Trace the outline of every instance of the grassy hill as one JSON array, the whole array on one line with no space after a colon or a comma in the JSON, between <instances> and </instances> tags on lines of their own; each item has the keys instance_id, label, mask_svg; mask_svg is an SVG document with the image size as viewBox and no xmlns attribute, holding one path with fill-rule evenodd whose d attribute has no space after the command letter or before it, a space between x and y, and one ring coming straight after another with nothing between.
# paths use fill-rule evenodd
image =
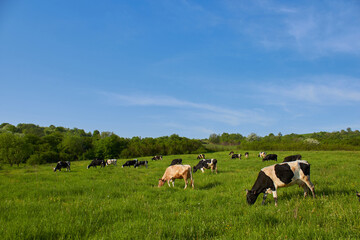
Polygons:
<instances>
[{"instance_id":1,"label":"grassy hill","mask_svg":"<svg viewBox=\"0 0 360 240\"><path fill-rule=\"evenodd\" d=\"M245 199L245 188L251 189L260 169L276 162L262 162L255 151L251 151L249 159L231 160L227 151L207 154L206 158L217 158L219 174L209 172L194 172L195 189L184 189L184 180L175 180L175 188L169 188L166 184L160 189L156 185L173 158L182 158L184 164L196 165L196 154L165 156L162 161L150 161L151 157L138 158L141 160L149 160L149 168L120 168L127 159L118 159L118 166L86 169L90 161L72 162L71 171L53 172L54 164L47 164L33 167L29 166L12 167L4 166L0 173L0 236L4 239L357 239L360 235L360 203L355 194L360 188L359 172L360 162L360 152L344 151L323 152L319 151L285 152L277 151L279 162L286 156L299 153L311 164L311 179L315 186L317 198L303 198L303 189L296 186L279 189L278 194L278 207L275 207L272 196L268 196L266 205L261 205L262 194L254 206L249 206Z\"/></svg>"}]
</instances>

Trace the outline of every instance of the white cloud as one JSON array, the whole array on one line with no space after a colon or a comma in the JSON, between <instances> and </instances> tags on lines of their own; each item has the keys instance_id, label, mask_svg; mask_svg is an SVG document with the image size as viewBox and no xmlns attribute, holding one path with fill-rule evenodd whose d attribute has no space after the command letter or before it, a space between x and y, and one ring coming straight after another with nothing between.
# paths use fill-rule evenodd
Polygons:
<instances>
[{"instance_id":1,"label":"white cloud","mask_svg":"<svg viewBox=\"0 0 360 240\"><path fill-rule=\"evenodd\" d=\"M236 110L209 104L200 103L196 103L167 96L163 96L135 95L116 94L114 93L102 92L101 94L107 97L109 101L113 104L124 106L142 107L169 107L181 109L186 112L186 115L196 119L204 119L208 121L213 121L220 122L235 126L245 123L257 123L263 125L268 124L272 119L264 119L261 113L257 110L247 110L249 109Z\"/></svg>"},{"instance_id":2,"label":"white cloud","mask_svg":"<svg viewBox=\"0 0 360 240\"><path fill-rule=\"evenodd\" d=\"M273 93L271 103L284 106L288 104L306 104L325 106L349 104L359 104L360 100L360 79L350 79L346 77L336 76L319 76L317 77L310 77L305 81L302 79L294 80L288 80L286 84L268 86L261 89L266 95Z\"/></svg>"}]
</instances>

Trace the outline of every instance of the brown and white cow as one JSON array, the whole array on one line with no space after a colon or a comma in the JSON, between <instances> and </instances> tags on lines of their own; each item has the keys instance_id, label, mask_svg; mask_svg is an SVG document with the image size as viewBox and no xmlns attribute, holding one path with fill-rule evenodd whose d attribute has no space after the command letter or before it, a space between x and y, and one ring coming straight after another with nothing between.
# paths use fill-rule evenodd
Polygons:
<instances>
[{"instance_id":1,"label":"brown and white cow","mask_svg":"<svg viewBox=\"0 0 360 240\"><path fill-rule=\"evenodd\" d=\"M313 184L310 180L310 165L307 161L301 160L277 164L262 168L251 190L247 190L247 201L250 205L254 204L258 197L260 193L264 193L262 204L264 204L268 193L272 193L275 201L275 206L277 206L277 189L283 187L287 187L296 184L304 188L304 196L305 198L310 191L315 199L315 193Z\"/></svg>"},{"instance_id":2,"label":"brown and white cow","mask_svg":"<svg viewBox=\"0 0 360 240\"><path fill-rule=\"evenodd\" d=\"M170 166L166 169L164 174L162 178L160 179L159 180L158 187L159 187L163 186L166 181L171 188L170 183L171 181L174 188L174 183L175 179L184 179L185 183L185 185L184 189L186 189L188 184L188 180L190 177L192 188L194 188L194 183L192 175L191 166L189 165L174 165Z\"/></svg>"},{"instance_id":3,"label":"brown and white cow","mask_svg":"<svg viewBox=\"0 0 360 240\"><path fill-rule=\"evenodd\" d=\"M115 165L116 167L117 163L117 159L107 159L106 163L107 167L109 165Z\"/></svg>"}]
</instances>

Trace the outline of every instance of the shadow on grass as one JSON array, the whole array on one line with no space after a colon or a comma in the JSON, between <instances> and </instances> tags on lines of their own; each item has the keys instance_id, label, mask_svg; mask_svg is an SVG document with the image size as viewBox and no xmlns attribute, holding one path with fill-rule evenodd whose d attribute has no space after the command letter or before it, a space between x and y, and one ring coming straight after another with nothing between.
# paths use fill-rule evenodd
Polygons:
<instances>
[{"instance_id":1,"label":"shadow on grass","mask_svg":"<svg viewBox=\"0 0 360 240\"><path fill-rule=\"evenodd\" d=\"M208 190L216 187L217 186L221 185L223 183L219 182L212 182L210 183L209 183L205 185L198 187L199 190Z\"/></svg>"}]
</instances>

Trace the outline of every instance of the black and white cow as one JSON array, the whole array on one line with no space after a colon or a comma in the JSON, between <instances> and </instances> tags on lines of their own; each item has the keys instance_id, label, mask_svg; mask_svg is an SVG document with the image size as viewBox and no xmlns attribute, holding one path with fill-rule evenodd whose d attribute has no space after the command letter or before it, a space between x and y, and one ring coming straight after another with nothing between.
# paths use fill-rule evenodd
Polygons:
<instances>
[{"instance_id":1,"label":"black and white cow","mask_svg":"<svg viewBox=\"0 0 360 240\"><path fill-rule=\"evenodd\" d=\"M241 156L243 155L239 154L234 154L230 157L233 159L241 159Z\"/></svg>"},{"instance_id":2,"label":"black and white cow","mask_svg":"<svg viewBox=\"0 0 360 240\"><path fill-rule=\"evenodd\" d=\"M245 154L244 154L247 159L249 156L249 152L245 152Z\"/></svg>"},{"instance_id":3,"label":"black and white cow","mask_svg":"<svg viewBox=\"0 0 360 240\"><path fill-rule=\"evenodd\" d=\"M262 160L262 161L266 161L273 160L277 161L277 155L275 154L269 154L265 156Z\"/></svg>"},{"instance_id":4,"label":"black and white cow","mask_svg":"<svg viewBox=\"0 0 360 240\"><path fill-rule=\"evenodd\" d=\"M122 166L122 168L126 166L130 167L131 166L135 166L136 163L137 165L138 160L136 159L134 160L130 160L125 162Z\"/></svg>"},{"instance_id":5,"label":"black and white cow","mask_svg":"<svg viewBox=\"0 0 360 240\"><path fill-rule=\"evenodd\" d=\"M101 166L101 168L106 166L106 164L105 160L97 159L95 159L93 160L92 161L88 166L87 169L91 168L89 167L94 167L96 168L97 166Z\"/></svg>"},{"instance_id":6,"label":"black and white cow","mask_svg":"<svg viewBox=\"0 0 360 240\"><path fill-rule=\"evenodd\" d=\"M176 159L172 160L171 164L170 165L170 166L180 164L182 164L182 159Z\"/></svg>"},{"instance_id":7,"label":"black and white cow","mask_svg":"<svg viewBox=\"0 0 360 240\"><path fill-rule=\"evenodd\" d=\"M54 172L58 171L57 170L61 171L61 168L66 168L66 171L70 171L70 162L68 161L59 161L54 169Z\"/></svg>"},{"instance_id":8,"label":"black and white cow","mask_svg":"<svg viewBox=\"0 0 360 240\"><path fill-rule=\"evenodd\" d=\"M109 165L113 165L117 166L117 159L108 159L106 162L107 167Z\"/></svg>"},{"instance_id":9,"label":"black and white cow","mask_svg":"<svg viewBox=\"0 0 360 240\"><path fill-rule=\"evenodd\" d=\"M193 167L193 170L194 174L197 170L201 170L204 174L204 169L211 169L212 173L215 169L216 174L217 172L217 160L215 159L203 159L199 161L197 165Z\"/></svg>"},{"instance_id":10,"label":"black and white cow","mask_svg":"<svg viewBox=\"0 0 360 240\"><path fill-rule=\"evenodd\" d=\"M205 154L199 154L197 157L197 159L205 159Z\"/></svg>"},{"instance_id":11,"label":"black and white cow","mask_svg":"<svg viewBox=\"0 0 360 240\"><path fill-rule=\"evenodd\" d=\"M161 155L157 155L153 157L152 160L162 160L162 156Z\"/></svg>"},{"instance_id":12,"label":"black and white cow","mask_svg":"<svg viewBox=\"0 0 360 240\"><path fill-rule=\"evenodd\" d=\"M313 184L310 180L310 165L307 161L301 160L296 161L277 164L262 168L251 190L247 190L247 201L250 205L254 204L258 197L260 193L264 193L262 204L264 204L268 193L272 193L275 201L275 206L277 206L277 189L283 187L292 186L290 185L296 184L304 188L304 196L305 198L310 191L315 199L315 193Z\"/></svg>"},{"instance_id":13,"label":"black and white cow","mask_svg":"<svg viewBox=\"0 0 360 240\"><path fill-rule=\"evenodd\" d=\"M266 156L266 152L259 152L258 157L264 158Z\"/></svg>"},{"instance_id":14,"label":"black and white cow","mask_svg":"<svg viewBox=\"0 0 360 240\"><path fill-rule=\"evenodd\" d=\"M301 160L302 156L299 154L295 155L293 155L285 157L283 162L290 162L292 161Z\"/></svg>"},{"instance_id":15,"label":"black and white cow","mask_svg":"<svg viewBox=\"0 0 360 240\"><path fill-rule=\"evenodd\" d=\"M138 161L134 164L134 168L142 166L145 166L147 169L148 165L148 161Z\"/></svg>"}]
</instances>

